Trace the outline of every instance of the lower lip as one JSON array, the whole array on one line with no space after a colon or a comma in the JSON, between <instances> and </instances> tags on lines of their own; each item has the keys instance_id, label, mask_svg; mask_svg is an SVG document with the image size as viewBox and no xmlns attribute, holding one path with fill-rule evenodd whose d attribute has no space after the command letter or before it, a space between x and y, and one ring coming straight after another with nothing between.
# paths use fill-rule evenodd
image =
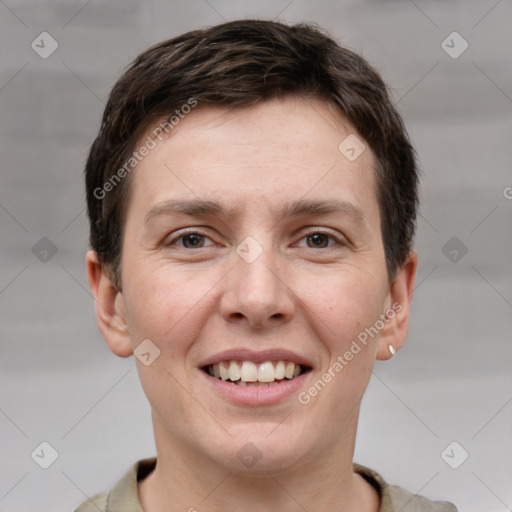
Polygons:
<instances>
[{"instance_id":1,"label":"lower lip","mask_svg":"<svg viewBox=\"0 0 512 512\"><path fill-rule=\"evenodd\" d=\"M278 403L287 398L298 393L301 387L303 387L310 372L298 376L290 380L284 381L276 385L265 387L240 386L211 376L200 369L200 373L206 378L208 383L217 393L231 401L242 404L251 405L269 405Z\"/></svg>"}]
</instances>

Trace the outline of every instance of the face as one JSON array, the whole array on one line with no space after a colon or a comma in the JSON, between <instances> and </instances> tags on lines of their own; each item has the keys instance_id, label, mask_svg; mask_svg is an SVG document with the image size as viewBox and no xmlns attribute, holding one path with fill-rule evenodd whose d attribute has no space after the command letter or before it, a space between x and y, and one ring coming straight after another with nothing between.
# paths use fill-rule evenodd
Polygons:
<instances>
[{"instance_id":1,"label":"face","mask_svg":"<svg viewBox=\"0 0 512 512\"><path fill-rule=\"evenodd\" d=\"M346 449L347 439L354 439L360 403L377 356L385 360L388 342L398 348L403 341L409 282L401 277L390 287L387 277L375 183L375 158L368 147L353 161L337 148L353 130L334 110L321 100L290 98L230 111L218 108L199 108L180 121L170 138L150 151L134 171L126 222L121 271L122 291L115 295L111 313L125 326L117 335L103 326L102 331L114 352L127 356L145 339L146 362L157 356L148 366L137 360L141 383L152 407L157 447L205 458L229 469L252 471L244 456L261 458L256 467L284 471L300 462L306 463ZM365 329L374 328L379 334L364 337Z\"/></svg>"}]
</instances>

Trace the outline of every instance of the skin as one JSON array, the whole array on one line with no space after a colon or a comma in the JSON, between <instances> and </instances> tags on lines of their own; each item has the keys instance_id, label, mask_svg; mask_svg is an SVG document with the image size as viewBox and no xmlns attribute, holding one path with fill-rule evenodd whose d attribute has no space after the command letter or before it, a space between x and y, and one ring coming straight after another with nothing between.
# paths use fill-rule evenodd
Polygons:
<instances>
[{"instance_id":1,"label":"skin","mask_svg":"<svg viewBox=\"0 0 512 512\"><path fill-rule=\"evenodd\" d=\"M133 173L132 193L127 212L121 271L122 292L115 289L93 251L87 253L88 280L97 302L98 325L111 351L126 358L142 340L149 339L160 349L160 355L149 367L137 362L141 383L151 405L158 461L155 471L139 484L139 496L145 512L177 510L222 511L298 510L377 511L381 500L373 487L351 470L360 405L376 359L390 359L389 344L398 350L406 339L417 261L414 250L390 285L386 269L375 186L375 158L369 147L352 163L337 149L342 139L354 132L341 115L322 100L290 97L236 110L209 107L193 110L174 130L171 137L151 150ZM232 403L206 384L198 364L222 350L240 347L254 349L287 348L310 359L313 367L300 391L307 390L351 344L364 329L371 326L395 302L402 308L380 331L306 406L295 395L273 405L253 406ZM161 214L144 223L147 212L168 199L214 200L241 209L235 218L221 218L217 215ZM364 213L359 221L342 212L280 218L275 210L297 199L347 201ZM264 250L256 260L249 264L235 252L238 245L250 235ZM236 454L249 441L263 454L257 464L247 469ZM178 238L184 228L203 234L205 238ZM311 232L331 235L311 237Z\"/></svg>"}]
</instances>

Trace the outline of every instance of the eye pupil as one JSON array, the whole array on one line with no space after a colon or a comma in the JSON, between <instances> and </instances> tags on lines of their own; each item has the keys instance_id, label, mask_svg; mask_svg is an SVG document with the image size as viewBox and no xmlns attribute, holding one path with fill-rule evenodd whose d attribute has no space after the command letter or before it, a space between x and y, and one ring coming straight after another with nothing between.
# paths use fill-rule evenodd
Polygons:
<instances>
[{"instance_id":1,"label":"eye pupil","mask_svg":"<svg viewBox=\"0 0 512 512\"><path fill-rule=\"evenodd\" d=\"M328 236L324 234L320 233L316 233L308 236L308 240L312 242L314 248L315 247L327 247L328 243Z\"/></svg>"},{"instance_id":2,"label":"eye pupil","mask_svg":"<svg viewBox=\"0 0 512 512\"><path fill-rule=\"evenodd\" d=\"M203 244L200 242L204 242L202 235L196 233L192 233L187 235L183 237L183 245L188 248L194 248L201 247Z\"/></svg>"}]
</instances>

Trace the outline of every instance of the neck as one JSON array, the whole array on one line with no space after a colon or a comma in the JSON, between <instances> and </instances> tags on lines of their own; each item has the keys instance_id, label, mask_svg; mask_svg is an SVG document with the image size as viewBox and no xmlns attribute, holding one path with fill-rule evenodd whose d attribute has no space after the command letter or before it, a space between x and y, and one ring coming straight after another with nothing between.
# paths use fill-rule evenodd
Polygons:
<instances>
[{"instance_id":1,"label":"neck","mask_svg":"<svg viewBox=\"0 0 512 512\"><path fill-rule=\"evenodd\" d=\"M380 505L380 498L376 490L359 475L353 473L352 461L355 442L355 427L350 436L343 435L343 445L327 448L324 453L317 453L307 461L298 461L293 468L265 469L250 475L243 475L217 463L163 434L155 421L155 438L157 442L157 467L146 479L139 483L139 496L144 512L172 512L176 511L203 512L238 512L242 510L249 512L259 512L263 510L284 512L321 511L352 512L377 512Z\"/></svg>"}]
</instances>

